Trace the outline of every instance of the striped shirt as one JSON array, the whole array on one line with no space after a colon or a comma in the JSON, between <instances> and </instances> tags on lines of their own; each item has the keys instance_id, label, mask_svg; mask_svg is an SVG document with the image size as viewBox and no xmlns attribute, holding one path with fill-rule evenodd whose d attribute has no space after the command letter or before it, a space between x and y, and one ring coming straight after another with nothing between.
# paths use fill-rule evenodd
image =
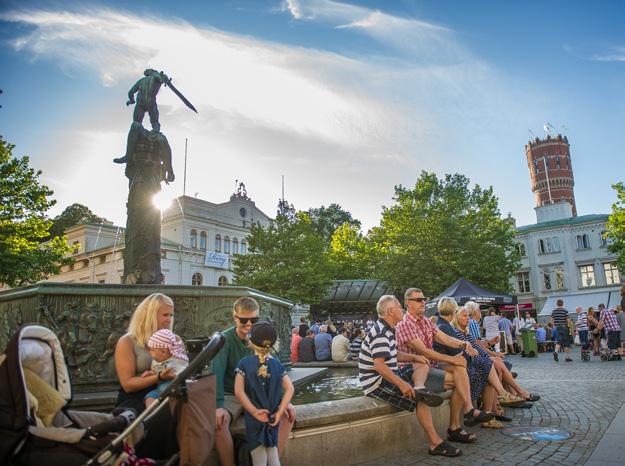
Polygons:
<instances>
[{"instance_id":1,"label":"striped shirt","mask_svg":"<svg viewBox=\"0 0 625 466\"><path fill-rule=\"evenodd\" d=\"M568 324L568 315L569 315L567 310L563 308L556 308L551 312L551 317L555 326L567 326Z\"/></svg>"},{"instance_id":2,"label":"striped shirt","mask_svg":"<svg viewBox=\"0 0 625 466\"><path fill-rule=\"evenodd\" d=\"M359 373L359 380L365 394L369 394L379 386L383 378L374 368L374 359L379 358L383 358L385 363L393 372L397 373L398 369L397 358L397 348L394 331L383 319L378 319L372 326L362 343L358 361Z\"/></svg>"},{"instance_id":3,"label":"striped shirt","mask_svg":"<svg viewBox=\"0 0 625 466\"><path fill-rule=\"evenodd\" d=\"M355 337L350 346L351 359L356 360L358 360L359 355L362 343L362 339L359 337Z\"/></svg>"},{"instance_id":4,"label":"striped shirt","mask_svg":"<svg viewBox=\"0 0 625 466\"><path fill-rule=\"evenodd\" d=\"M578 316L576 323L576 327L578 331L585 331L589 330L588 323L588 316L587 312L583 311Z\"/></svg>"},{"instance_id":5,"label":"striped shirt","mask_svg":"<svg viewBox=\"0 0 625 466\"><path fill-rule=\"evenodd\" d=\"M474 320L471 317L469 320L469 333L474 340L480 340L481 338L481 334L479 324L479 322Z\"/></svg>"},{"instance_id":6,"label":"striped shirt","mask_svg":"<svg viewBox=\"0 0 625 466\"><path fill-rule=\"evenodd\" d=\"M602 310L600 315L600 319L604 322L606 332L615 331L621 332L621 328L616 318L614 311L607 309Z\"/></svg>"}]
</instances>

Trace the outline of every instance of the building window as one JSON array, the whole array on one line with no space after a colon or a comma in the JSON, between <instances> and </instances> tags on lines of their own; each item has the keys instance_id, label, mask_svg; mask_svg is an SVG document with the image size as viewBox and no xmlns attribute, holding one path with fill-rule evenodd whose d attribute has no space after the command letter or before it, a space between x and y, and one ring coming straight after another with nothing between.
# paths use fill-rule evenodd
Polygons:
<instances>
[{"instance_id":1,"label":"building window","mask_svg":"<svg viewBox=\"0 0 625 466\"><path fill-rule=\"evenodd\" d=\"M552 237L554 238L539 239L538 243L539 251L542 254L553 253L560 252L560 246L558 237Z\"/></svg>"},{"instance_id":2,"label":"building window","mask_svg":"<svg viewBox=\"0 0 625 466\"><path fill-rule=\"evenodd\" d=\"M222 275L222 276L219 277L218 282L218 286L226 286L228 285L228 281L227 277L226 277Z\"/></svg>"},{"instance_id":3,"label":"building window","mask_svg":"<svg viewBox=\"0 0 625 466\"><path fill-rule=\"evenodd\" d=\"M546 290L550 290L552 289L551 282L551 277L549 272L544 272L543 275L544 289Z\"/></svg>"},{"instance_id":4,"label":"building window","mask_svg":"<svg viewBox=\"0 0 625 466\"><path fill-rule=\"evenodd\" d=\"M577 245L577 249L586 249L590 248L589 243L589 239L587 234L582 234L584 235L577 235L576 237Z\"/></svg>"},{"instance_id":5,"label":"building window","mask_svg":"<svg viewBox=\"0 0 625 466\"><path fill-rule=\"evenodd\" d=\"M526 255L526 249L524 244L522 243L517 243L516 246L520 256L523 257L527 256Z\"/></svg>"},{"instance_id":6,"label":"building window","mask_svg":"<svg viewBox=\"0 0 625 466\"><path fill-rule=\"evenodd\" d=\"M218 233L215 237L215 246L214 248L215 252L221 252L221 237Z\"/></svg>"},{"instance_id":7,"label":"building window","mask_svg":"<svg viewBox=\"0 0 625 466\"><path fill-rule=\"evenodd\" d=\"M600 243L601 247L606 247L611 244L612 244L612 240L613 239L606 237L607 232L608 231L604 230L599 233L600 238Z\"/></svg>"},{"instance_id":8,"label":"building window","mask_svg":"<svg viewBox=\"0 0 625 466\"><path fill-rule=\"evenodd\" d=\"M233 238L232 243L232 253L234 254L238 254L239 252L239 245L238 240L237 238Z\"/></svg>"},{"instance_id":9,"label":"building window","mask_svg":"<svg viewBox=\"0 0 625 466\"><path fill-rule=\"evenodd\" d=\"M190 235L190 247L194 249L198 248L197 247L197 231L194 229L192 229Z\"/></svg>"},{"instance_id":10,"label":"building window","mask_svg":"<svg viewBox=\"0 0 625 466\"><path fill-rule=\"evenodd\" d=\"M546 252L545 243L543 239L539 239L538 242L538 246L539 252L540 254L544 254Z\"/></svg>"},{"instance_id":11,"label":"building window","mask_svg":"<svg viewBox=\"0 0 625 466\"><path fill-rule=\"evenodd\" d=\"M205 231L202 231L200 234L200 249L202 250L206 250L207 246L207 235Z\"/></svg>"},{"instance_id":12,"label":"building window","mask_svg":"<svg viewBox=\"0 0 625 466\"><path fill-rule=\"evenodd\" d=\"M565 288L564 277L564 273L562 269L560 268L556 268L555 272L556 282L556 288L559 289L563 289Z\"/></svg>"},{"instance_id":13,"label":"building window","mask_svg":"<svg viewBox=\"0 0 625 466\"><path fill-rule=\"evenodd\" d=\"M227 236L225 236L224 239L224 253L229 254L230 252L230 238Z\"/></svg>"},{"instance_id":14,"label":"building window","mask_svg":"<svg viewBox=\"0 0 625 466\"><path fill-rule=\"evenodd\" d=\"M604 263L603 265L606 278L606 284L609 285L620 284L620 278L616 262L611 262L609 263Z\"/></svg>"},{"instance_id":15,"label":"building window","mask_svg":"<svg viewBox=\"0 0 625 466\"><path fill-rule=\"evenodd\" d=\"M80 242L78 241L74 241L72 244L72 249L73 247L72 253L74 254L78 254L80 251Z\"/></svg>"},{"instance_id":16,"label":"building window","mask_svg":"<svg viewBox=\"0 0 625 466\"><path fill-rule=\"evenodd\" d=\"M561 167L561 161L560 156L557 156L556 159L556 165L559 170Z\"/></svg>"},{"instance_id":17,"label":"building window","mask_svg":"<svg viewBox=\"0 0 625 466\"><path fill-rule=\"evenodd\" d=\"M197 272L193 274L192 279L192 285L195 286L201 286L202 284L202 277L201 273Z\"/></svg>"},{"instance_id":18,"label":"building window","mask_svg":"<svg viewBox=\"0 0 625 466\"><path fill-rule=\"evenodd\" d=\"M530 291L530 285L529 272L519 272L521 273L517 273L517 277L519 293L529 293Z\"/></svg>"},{"instance_id":19,"label":"building window","mask_svg":"<svg viewBox=\"0 0 625 466\"><path fill-rule=\"evenodd\" d=\"M242 254L246 254L247 250L247 244L245 240L242 240L241 243L241 248L240 253Z\"/></svg>"},{"instance_id":20,"label":"building window","mask_svg":"<svg viewBox=\"0 0 625 466\"><path fill-rule=\"evenodd\" d=\"M581 287L588 287L595 286L595 282L594 267L593 265L585 265L583 266L579 266L579 269L581 277Z\"/></svg>"}]
</instances>

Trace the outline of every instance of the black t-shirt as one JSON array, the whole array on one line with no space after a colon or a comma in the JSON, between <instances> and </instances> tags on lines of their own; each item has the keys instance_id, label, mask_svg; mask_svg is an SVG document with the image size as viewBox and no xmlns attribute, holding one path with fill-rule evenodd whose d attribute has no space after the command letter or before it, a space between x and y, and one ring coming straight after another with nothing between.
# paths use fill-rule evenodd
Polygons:
<instances>
[{"instance_id":1,"label":"black t-shirt","mask_svg":"<svg viewBox=\"0 0 625 466\"><path fill-rule=\"evenodd\" d=\"M315 358L314 341L312 338L306 337L300 341L299 348L299 358L298 358L300 362L311 362L316 360Z\"/></svg>"},{"instance_id":2,"label":"black t-shirt","mask_svg":"<svg viewBox=\"0 0 625 466\"><path fill-rule=\"evenodd\" d=\"M299 325L299 330L298 332L299 336L303 338L307 336L306 335L309 329L309 327L307 324L303 323Z\"/></svg>"}]
</instances>

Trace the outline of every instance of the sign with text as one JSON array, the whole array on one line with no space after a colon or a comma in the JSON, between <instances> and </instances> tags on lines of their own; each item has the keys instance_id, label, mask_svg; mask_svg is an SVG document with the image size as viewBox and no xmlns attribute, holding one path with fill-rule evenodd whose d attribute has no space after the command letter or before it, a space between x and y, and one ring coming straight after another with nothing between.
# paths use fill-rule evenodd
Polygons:
<instances>
[{"instance_id":1,"label":"sign with text","mask_svg":"<svg viewBox=\"0 0 625 466\"><path fill-rule=\"evenodd\" d=\"M533 304L531 303L519 303L518 306L519 310L530 310L534 308ZM517 306L513 305L504 305L499 307L500 310L509 311L515 311Z\"/></svg>"},{"instance_id":2,"label":"sign with text","mask_svg":"<svg viewBox=\"0 0 625 466\"><path fill-rule=\"evenodd\" d=\"M205 266L214 267L216 268L227 269L229 268L229 254L207 251L205 258Z\"/></svg>"}]
</instances>

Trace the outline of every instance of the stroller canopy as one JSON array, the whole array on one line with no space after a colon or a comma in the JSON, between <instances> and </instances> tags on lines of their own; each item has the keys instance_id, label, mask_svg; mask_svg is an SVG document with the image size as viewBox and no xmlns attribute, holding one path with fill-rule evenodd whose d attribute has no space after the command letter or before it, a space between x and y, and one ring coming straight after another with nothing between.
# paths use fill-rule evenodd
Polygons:
<instances>
[{"instance_id":1,"label":"stroller canopy","mask_svg":"<svg viewBox=\"0 0 625 466\"><path fill-rule=\"evenodd\" d=\"M453 297L460 306L469 301L474 301L481 305L494 305L517 304L517 296L492 291L478 286L464 278L460 278L448 288L430 301L426 303L426 312L430 315L436 312L437 305L439 300L444 297Z\"/></svg>"}]
</instances>

